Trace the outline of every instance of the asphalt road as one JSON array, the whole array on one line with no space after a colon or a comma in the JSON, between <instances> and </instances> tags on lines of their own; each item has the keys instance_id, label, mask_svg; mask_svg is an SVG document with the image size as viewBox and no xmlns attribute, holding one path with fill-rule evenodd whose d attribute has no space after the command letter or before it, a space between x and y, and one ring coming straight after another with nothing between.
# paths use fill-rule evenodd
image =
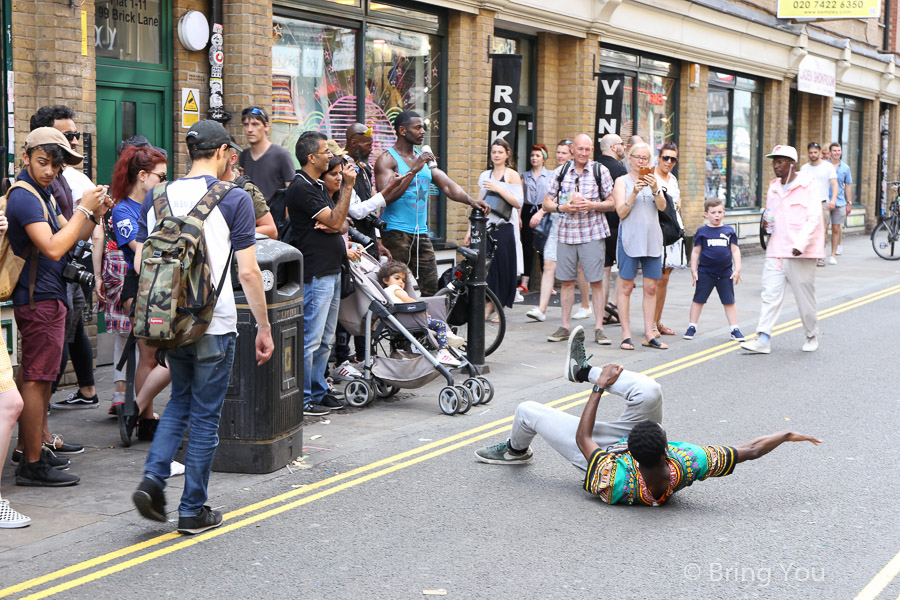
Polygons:
<instances>
[{"instance_id":1,"label":"asphalt road","mask_svg":"<svg viewBox=\"0 0 900 600\"><path fill-rule=\"evenodd\" d=\"M897 490L898 394L896 390L899 289L891 294L823 305L821 348L817 353L801 353L802 331L782 325L771 356L741 355L735 343L720 344L711 338L653 355L634 368L649 371L661 382L665 395L664 424L671 440L732 445L785 427L824 438L823 445L788 444L755 462L740 464L732 476L695 483L661 508L606 506L580 490L581 474L538 439L533 464L516 467L484 465L474 460L475 448L505 439L510 414L521 399L556 402L578 415L588 389L556 376L522 394L499 394L491 405L475 407L467 417L429 419L394 429L362 447L348 444L345 451L308 469L282 474L210 499L227 514L224 528L191 538L171 534L173 526L142 521L132 512L116 519L117 526L0 569L3 587L0 597L121 598L426 598L442 591L452 598L875 598L860 593L900 549L893 497ZM613 418L622 407L619 397L605 396L599 418ZM329 444L327 428L307 427L307 444ZM895 598L900 592L900 581L890 581L877 598ZM177 490L169 490L170 509L177 505ZM557 346L547 360L561 360Z\"/></svg>"}]
</instances>

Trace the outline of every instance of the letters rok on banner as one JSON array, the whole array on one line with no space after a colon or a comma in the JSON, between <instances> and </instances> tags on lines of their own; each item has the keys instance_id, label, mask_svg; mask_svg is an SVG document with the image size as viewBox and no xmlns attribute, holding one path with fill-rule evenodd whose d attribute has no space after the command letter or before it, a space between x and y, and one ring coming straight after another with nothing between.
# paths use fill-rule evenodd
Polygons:
<instances>
[{"instance_id":1,"label":"letters rok on banner","mask_svg":"<svg viewBox=\"0 0 900 600\"><path fill-rule=\"evenodd\" d=\"M516 148L517 112L519 97L522 60L522 55L496 54L491 54L492 64L492 74L489 128L489 145L498 138L506 140L515 153Z\"/></svg>"},{"instance_id":2,"label":"letters rok on banner","mask_svg":"<svg viewBox=\"0 0 900 600\"><path fill-rule=\"evenodd\" d=\"M594 147L595 151L595 159L600 156L600 139L605 135L610 133L621 134L624 92L624 73L602 73L597 75L598 81Z\"/></svg>"}]
</instances>

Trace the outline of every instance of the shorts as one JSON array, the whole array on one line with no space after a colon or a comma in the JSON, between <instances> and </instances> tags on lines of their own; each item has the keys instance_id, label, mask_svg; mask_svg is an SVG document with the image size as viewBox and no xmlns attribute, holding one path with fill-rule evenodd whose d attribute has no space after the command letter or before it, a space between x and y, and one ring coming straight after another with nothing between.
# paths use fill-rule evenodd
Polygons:
<instances>
[{"instance_id":1,"label":"shorts","mask_svg":"<svg viewBox=\"0 0 900 600\"><path fill-rule=\"evenodd\" d=\"M706 303L713 289L715 288L723 305L735 304L734 289L734 284L729 275L724 277L716 277L699 271L693 301L695 303L702 304Z\"/></svg>"},{"instance_id":2,"label":"shorts","mask_svg":"<svg viewBox=\"0 0 900 600\"><path fill-rule=\"evenodd\" d=\"M557 261L558 240L558 230L559 218L557 214L551 212L551 228L550 230L542 252L543 260L555 262Z\"/></svg>"},{"instance_id":3,"label":"shorts","mask_svg":"<svg viewBox=\"0 0 900 600\"><path fill-rule=\"evenodd\" d=\"M605 238L605 253L604 266L605 268L612 267L616 262L616 254L618 242L618 233L617 229L611 229L609 237Z\"/></svg>"},{"instance_id":4,"label":"shorts","mask_svg":"<svg viewBox=\"0 0 900 600\"><path fill-rule=\"evenodd\" d=\"M617 256L618 260L618 275L620 279L632 280L636 277L638 266L640 265L644 278L653 279L661 279L662 275L662 255L655 257L631 257L625 253L620 237L617 244L618 250Z\"/></svg>"},{"instance_id":5,"label":"shorts","mask_svg":"<svg viewBox=\"0 0 900 600\"><path fill-rule=\"evenodd\" d=\"M825 203L823 213L826 225L843 225L846 220L846 205L842 206L838 206L834 209L829 210L827 207L827 203Z\"/></svg>"},{"instance_id":6,"label":"shorts","mask_svg":"<svg viewBox=\"0 0 900 600\"><path fill-rule=\"evenodd\" d=\"M604 239L578 244L568 244L560 242L557 247L557 263L556 278L561 281L575 281L577 277L578 265L580 263L586 279L589 283L595 283L603 280L604 274L604 266L605 248Z\"/></svg>"},{"instance_id":7,"label":"shorts","mask_svg":"<svg viewBox=\"0 0 900 600\"><path fill-rule=\"evenodd\" d=\"M44 300L36 302L34 311L28 304L14 307L14 313L21 338L21 367L24 381L55 382L59 373L65 337L65 328L67 309L62 300Z\"/></svg>"}]
</instances>

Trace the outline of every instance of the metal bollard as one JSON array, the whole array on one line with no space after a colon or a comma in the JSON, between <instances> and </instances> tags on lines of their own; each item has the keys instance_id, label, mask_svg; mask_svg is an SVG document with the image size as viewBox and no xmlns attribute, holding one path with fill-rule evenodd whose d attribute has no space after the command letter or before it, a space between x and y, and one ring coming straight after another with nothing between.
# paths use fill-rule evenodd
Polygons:
<instances>
[{"instance_id":1,"label":"metal bollard","mask_svg":"<svg viewBox=\"0 0 900 600\"><path fill-rule=\"evenodd\" d=\"M483 373L485 365L485 336L484 327L486 276L486 253L487 249L486 230L486 223L487 219L483 211L474 208L469 217L471 225L470 248L477 251L478 255L473 274L468 280L469 309L467 335L467 359L479 375Z\"/></svg>"}]
</instances>

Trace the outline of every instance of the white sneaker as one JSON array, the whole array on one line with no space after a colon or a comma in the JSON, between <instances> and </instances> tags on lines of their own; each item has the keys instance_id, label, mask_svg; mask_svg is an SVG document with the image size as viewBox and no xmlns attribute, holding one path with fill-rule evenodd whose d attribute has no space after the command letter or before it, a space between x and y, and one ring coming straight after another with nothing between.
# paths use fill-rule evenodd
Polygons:
<instances>
[{"instance_id":1,"label":"white sneaker","mask_svg":"<svg viewBox=\"0 0 900 600\"><path fill-rule=\"evenodd\" d=\"M170 464L170 476L172 477L177 476L184 475L185 471L185 465L177 461L172 461Z\"/></svg>"},{"instance_id":2,"label":"white sneaker","mask_svg":"<svg viewBox=\"0 0 900 600\"><path fill-rule=\"evenodd\" d=\"M572 315L572 319L581 320L593 316L593 311L591 307L585 308L586 307L581 307Z\"/></svg>"},{"instance_id":3,"label":"white sneaker","mask_svg":"<svg viewBox=\"0 0 900 600\"><path fill-rule=\"evenodd\" d=\"M748 351L752 353L767 354L771 354L771 349L770 344L767 344L758 339L752 341L741 343L741 348Z\"/></svg>"},{"instance_id":4,"label":"white sneaker","mask_svg":"<svg viewBox=\"0 0 900 600\"><path fill-rule=\"evenodd\" d=\"M462 337L457 335L448 329L447 333L448 345L455 348L458 348L466 344L466 339Z\"/></svg>"},{"instance_id":5,"label":"white sneaker","mask_svg":"<svg viewBox=\"0 0 900 600\"><path fill-rule=\"evenodd\" d=\"M0 528L7 529L27 527L32 520L28 517L23 515L10 507L9 501L4 499L5 500L0 500Z\"/></svg>"},{"instance_id":6,"label":"white sneaker","mask_svg":"<svg viewBox=\"0 0 900 600\"><path fill-rule=\"evenodd\" d=\"M526 312L526 316L536 321L543 322L546 320L546 315L536 307L530 309Z\"/></svg>"},{"instance_id":7,"label":"white sneaker","mask_svg":"<svg viewBox=\"0 0 900 600\"><path fill-rule=\"evenodd\" d=\"M827 259L827 263L830 265L836 265L837 263L836 257L832 256Z\"/></svg>"},{"instance_id":8,"label":"white sneaker","mask_svg":"<svg viewBox=\"0 0 900 600\"><path fill-rule=\"evenodd\" d=\"M440 349L437 354L436 357L439 362L445 365L457 367L461 365L461 362L452 355L449 350L445 349Z\"/></svg>"},{"instance_id":9,"label":"white sneaker","mask_svg":"<svg viewBox=\"0 0 900 600\"><path fill-rule=\"evenodd\" d=\"M525 301L525 299L521 292L517 291L514 300L515 303L520 303Z\"/></svg>"},{"instance_id":10,"label":"white sneaker","mask_svg":"<svg viewBox=\"0 0 900 600\"><path fill-rule=\"evenodd\" d=\"M839 244L836 250L836 255L842 255L842 245Z\"/></svg>"},{"instance_id":11,"label":"white sneaker","mask_svg":"<svg viewBox=\"0 0 900 600\"><path fill-rule=\"evenodd\" d=\"M362 374L353 365L349 360L344 362L332 372L333 381L347 381L359 378L362 378Z\"/></svg>"},{"instance_id":12,"label":"white sneaker","mask_svg":"<svg viewBox=\"0 0 900 600\"><path fill-rule=\"evenodd\" d=\"M810 337L812 338L807 338L801 349L805 352L812 352L817 351L819 345L818 342L817 336Z\"/></svg>"}]
</instances>

